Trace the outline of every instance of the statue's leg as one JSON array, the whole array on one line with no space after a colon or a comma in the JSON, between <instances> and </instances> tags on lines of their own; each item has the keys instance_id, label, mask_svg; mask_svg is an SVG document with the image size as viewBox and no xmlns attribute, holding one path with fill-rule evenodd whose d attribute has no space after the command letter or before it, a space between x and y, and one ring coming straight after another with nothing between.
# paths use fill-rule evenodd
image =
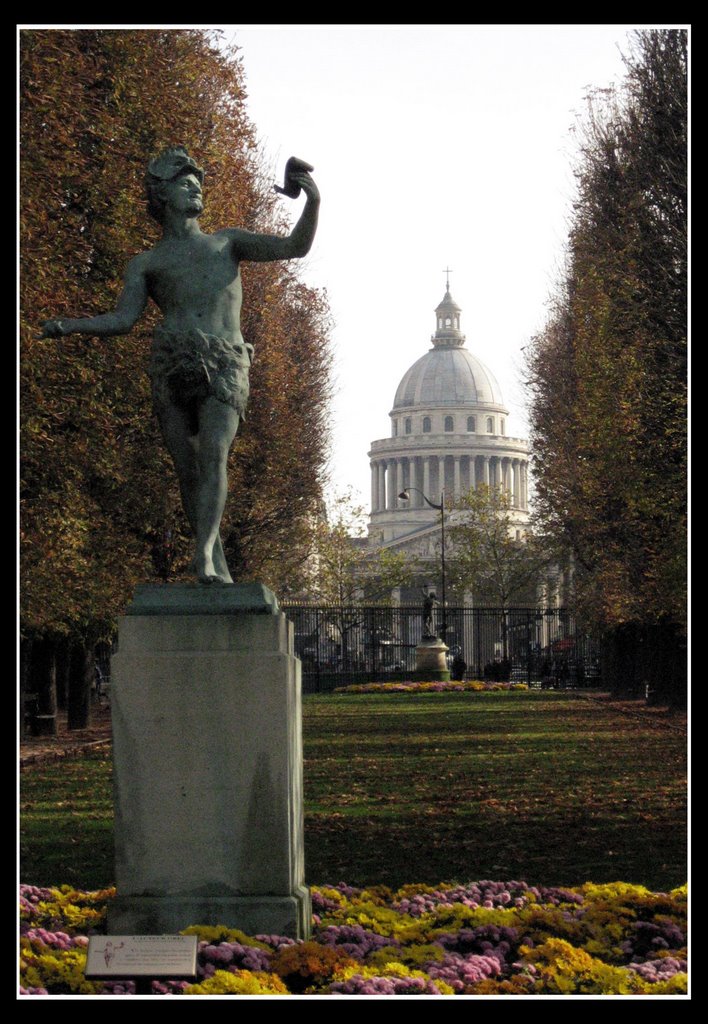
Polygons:
<instances>
[{"instance_id":1,"label":"statue's leg","mask_svg":"<svg viewBox=\"0 0 708 1024\"><path fill-rule=\"evenodd\" d=\"M239 414L229 405L210 396L201 404L199 412L199 443L197 456L199 472L196 531L197 539L195 560L198 578L203 582L231 582L219 536L219 529L227 495L227 461L230 448L237 431L240 419Z\"/></svg>"},{"instance_id":2,"label":"statue's leg","mask_svg":"<svg viewBox=\"0 0 708 1024\"><path fill-rule=\"evenodd\" d=\"M179 483L183 508L195 535L197 534L199 481L199 442L198 437L190 433L190 421L183 409L175 405L166 405L160 409L158 416L165 443L174 463ZM213 549L213 562L216 574L222 582L232 582L220 537L218 533Z\"/></svg>"},{"instance_id":3,"label":"statue's leg","mask_svg":"<svg viewBox=\"0 0 708 1024\"><path fill-rule=\"evenodd\" d=\"M162 406L158 412L158 417L165 444L173 461L178 478L183 508L192 528L196 533L197 521L197 509L199 474L199 468L197 456L198 445L197 438L190 433L188 416L180 407L171 404Z\"/></svg>"}]
</instances>

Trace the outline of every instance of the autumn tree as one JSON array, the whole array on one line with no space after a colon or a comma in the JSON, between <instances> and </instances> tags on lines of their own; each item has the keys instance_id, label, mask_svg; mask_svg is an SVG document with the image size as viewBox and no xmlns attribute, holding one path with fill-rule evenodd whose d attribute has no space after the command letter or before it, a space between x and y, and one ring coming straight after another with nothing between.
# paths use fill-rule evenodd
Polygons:
<instances>
[{"instance_id":1,"label":"autumn tree","mask_svg":"<svg viewBox=\"0 0 708 1024\"><path fill-rule=\"evenodd\" d=\"M365 534L365 511L349 493L335 495L323 507L314 524L312 553L308 565L309 572L306 584L307 600L328 606L328 620L333 627L341 647L343 664L348 665L349 637L362 627L366 620L365 607L375 604L390 605L394 590L410 583L415 572L415 565L406 555L370 545Z\"/></svg>"},{"instance_id":2,"label":"autumn tree","mask_svg":"<svg viewBox=\"0 0 708 1024\"><path fill-rule=\"evenodd\" d=\"M581 146L577 176L578 192L568 246L567 267L548 324L531 346L529 377L537 503L547 527L566 540L575 557L578 602L587 619L605 630L608 650L623 648L622 668L614 673L665 695L675 692L683 670L686 612L687 114L687 32L663 30L638 32L626 61L626 78L620 90L593 92L580 128Z\"/></svg>"},{"instance_id":3,"label":"autumn tree","mask_svg":"<svg viewBox=\"0 0 708 1024\"><path fill-rule=\"evenodd\" d=\"M168 145L184 144L206 170L204 231L232 226L287 234L286 209L272 191L273 176L260 154L246 108L245 73L236 53L222 50L214 33L194 30L26 30L21 33L20 61L21 197L21 617L24 636L34 639L68 637L88 646L109 633L138 581L151 575L174 576L185 566L187 525L182 514L174 473L152 414L146 370L155 309L151 309L128 337L97 340L78 336L40 340L38 326L49 317L92 315L113 308L128 259L156 243L159 230L146 213L143 182L147 160ZM223 522L223 540L238 580L259 579L277 589L290 586L301 562L311 511L319 504L325 463L329 390L328 311L325 297L300 283L296 269L286 264L249 264L244 270L244 334L255 347L250 407L230 460L230 498Z\"/></svg>"},{"instance_id":4,"label":"autumn tree","mask_svg":"<svg viewBox=\"0 0 708 1024\"><path fill-rule=\"evenodd\" d=\"M538 538L525 528L519 528L513 515L509 496L499 488L483 485L460 496L451 506L448 529L447 571L450 589L463 602L466 595L471 594L474 606L492 606L501 609L503 622L508 608L536 603L537 588L554 565L558 553L546 538Z\"/></svg>"},{"instance_id":5,"label":"autumn tree","mask_svg":"<svg viewBox=\"0 0 708 1024\"><path fill-rule=\"evenodd\" d=\"M394 590L406 584L412 573L411 561L403 554L370 545L366 536L365 509L348 493L334 495L324 504L315 524L310 572L307 585L309 597L322 603L346 605L361 603L389 603Z\"/></svg>"}]
</instances>

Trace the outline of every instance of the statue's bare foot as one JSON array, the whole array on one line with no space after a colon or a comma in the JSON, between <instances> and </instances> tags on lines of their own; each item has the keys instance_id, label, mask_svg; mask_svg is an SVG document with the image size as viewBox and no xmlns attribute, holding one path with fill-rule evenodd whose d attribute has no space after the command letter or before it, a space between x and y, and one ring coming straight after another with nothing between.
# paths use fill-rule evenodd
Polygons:
<instances>
[{"instance_id":1,"label":"statue's bare foot","mask_svg":"<svg viewBox=\"0 0 708 1024\"><path fill-rule=\"evenodd\" d=\"M225 585L233 582L230 578L226 578L217 574L212 574L206 575L198 575L198 582L202 584L221 584Z\"/></svg>"},{"instance_id":2,"label":"statue's bare foot","mask_svg":"<svg viewBox=\"0 0 708 1024\"><path fill-rule=\"evenodd\" d=\"M215 569L221 582L226 583L233 583L233 581L226 560L220 536L218 534L213 550L213 561Z\"/></svg>"},{"instance_id":3,"label":"statue's bare foot","mask_svg":"<svg viewBox=\"0 0 708 1024\"><path fill-rule=\"evenodd\" d=\"M223 577L218 574L210 557L196 553L194 561L194 568L199 582L203 584L210 584L227 582Z\"/></svg>"}]
</instances>

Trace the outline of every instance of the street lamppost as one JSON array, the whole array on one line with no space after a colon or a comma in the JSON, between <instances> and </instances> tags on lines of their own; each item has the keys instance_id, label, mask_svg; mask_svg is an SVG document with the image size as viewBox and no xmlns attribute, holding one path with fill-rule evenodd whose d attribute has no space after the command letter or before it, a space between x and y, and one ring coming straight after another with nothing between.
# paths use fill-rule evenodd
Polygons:
<instances>
[{"instance_id":1,"label":"street lamppost","mask_svg":"<svg viewBox=\"0 0 708 1024\"><path fill-rule=\"evenodd\" d=\"M433 503L418 487L407 487L398 496L399 500L409 501L409 491L415 491L419 493L428 506L435 510L440 512L441 517L440 521L441 527L441 568L442 590L442 618L441 635L440 639L445 643L446 639L447 624L446 615L446 582L445 561L444 502L444 492L441 493L441 499L440 504Z\"/></svg>"}]
</instances>

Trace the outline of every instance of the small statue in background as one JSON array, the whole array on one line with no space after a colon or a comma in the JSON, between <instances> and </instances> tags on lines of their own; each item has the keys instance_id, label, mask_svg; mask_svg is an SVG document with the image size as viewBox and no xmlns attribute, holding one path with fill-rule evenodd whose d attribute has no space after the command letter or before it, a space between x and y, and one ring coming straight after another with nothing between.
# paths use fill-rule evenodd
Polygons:
<instances>
[{"instance_id":1,"label":"small statue in background","mask_svg":"<svg viewBox=\"0 0 708 1024\"><path fill-rule=\"evenodd\" d=\"M423 591L423 639L436 639L433 620L434 616L434 611L439 603L434 590Z\"/></svg>"}]
</instances>

